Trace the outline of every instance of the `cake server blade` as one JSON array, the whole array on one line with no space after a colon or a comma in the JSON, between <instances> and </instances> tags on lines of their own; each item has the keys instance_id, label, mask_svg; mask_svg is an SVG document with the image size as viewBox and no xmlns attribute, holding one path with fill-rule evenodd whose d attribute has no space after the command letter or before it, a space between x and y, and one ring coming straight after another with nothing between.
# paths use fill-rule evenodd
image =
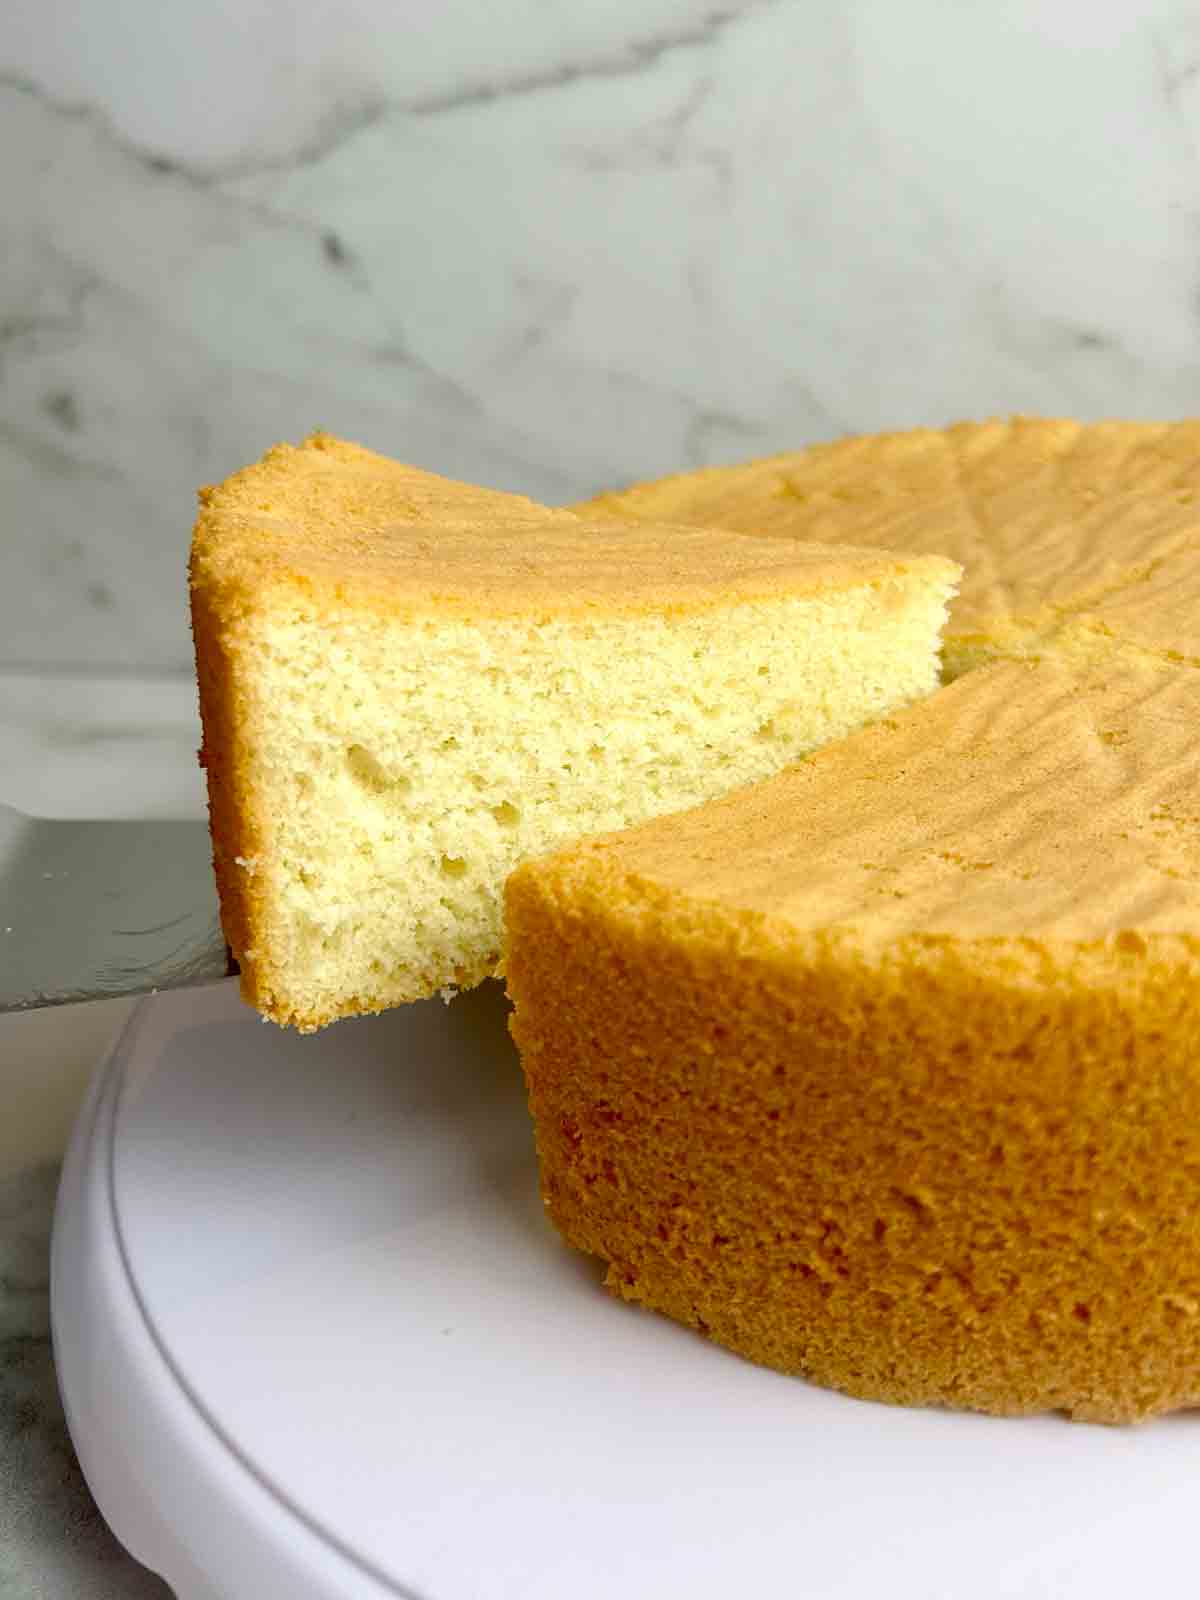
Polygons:
<instances>
[{"instance_id":1,"label":"cake server blade","mask_svg":"<svg viewBox=\"0 0 1200 1600\"><path fill-rule=\"evenodd\" d=\"M207 824L198 820L74 821L33 818L0 803L0 1013L208 982L236 971L220 930Z\"/></svg>"}]
</instances>

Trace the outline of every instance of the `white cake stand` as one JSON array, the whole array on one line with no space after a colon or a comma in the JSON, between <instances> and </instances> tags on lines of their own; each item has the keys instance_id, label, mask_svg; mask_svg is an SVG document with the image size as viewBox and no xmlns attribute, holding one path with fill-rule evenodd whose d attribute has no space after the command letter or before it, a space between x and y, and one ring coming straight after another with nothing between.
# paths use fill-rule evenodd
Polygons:
<instances>
[{"instance_id":1,"label":"white cake stand","mask_svg":"<svg viewBox=\"0 0 1200 1600\"><path fill-rule=\"evenodd\" d=\"M562 1248L541 1215L524 1093L497 991L422 1005L304 1038L261 1025L227 985L146 1000L92 1087L64 1172L53 1259L54 1342L69 1422L90 1487L120 1539L186 1600L324 1600L402 1595L431 1600L590 1600L798 1595L834 1600L1170 1595L1192 1591L1200 1421L1187 1415L1132 1431L899 1410L855 1402L752 1367L680 1328L607 1297L593 1265Z\"/></svg>"}]
</instances>

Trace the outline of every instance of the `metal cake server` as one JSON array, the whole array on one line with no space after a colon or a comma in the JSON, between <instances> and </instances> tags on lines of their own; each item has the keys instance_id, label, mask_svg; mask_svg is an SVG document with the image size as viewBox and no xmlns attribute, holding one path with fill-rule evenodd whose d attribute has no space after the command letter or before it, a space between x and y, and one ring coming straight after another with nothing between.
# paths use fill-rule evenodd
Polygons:
<instances>
[{"instance_id":1,"label":"metal cake server","mask_svg":"<svg viewBox=\"0 0 1200 1600\"><path fill-rule=\"evenodd\" d=\"M67 821L32 818L0 803L0 1013L203 983L236 971L220 930L207 824L201 821Z\"/></svg>"}]
</instances>

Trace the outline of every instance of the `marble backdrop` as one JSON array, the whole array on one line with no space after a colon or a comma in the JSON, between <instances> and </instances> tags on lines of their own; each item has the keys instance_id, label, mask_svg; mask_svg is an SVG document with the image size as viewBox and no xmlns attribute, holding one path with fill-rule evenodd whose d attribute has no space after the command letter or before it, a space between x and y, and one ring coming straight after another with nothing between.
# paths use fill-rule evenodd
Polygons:
<instances>
[{"instance_id":1,"label":"marble backdrop","mask_svg":"<svg viewBox=\"0 0 1200 1600\"><path fill-rule=\"evenodd\" d=\"M841 433L1015 410L1144 416L1200 411L1200 8L1189 3L1099 6L1092 0L609 0L206 0L6 0L0 11L0 484L0 669L73 665L187 672L189 660L182 573L195 487L318 425L442 471L561 501L640 476L761 453Z\"/></svg>"}]
</instances>

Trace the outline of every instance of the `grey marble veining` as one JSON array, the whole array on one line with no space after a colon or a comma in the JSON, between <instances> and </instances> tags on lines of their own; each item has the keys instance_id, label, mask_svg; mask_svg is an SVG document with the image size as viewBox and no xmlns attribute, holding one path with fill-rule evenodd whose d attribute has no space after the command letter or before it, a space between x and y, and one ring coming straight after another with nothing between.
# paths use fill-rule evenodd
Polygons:
<instances>
[{"instance_id":1,"label":"grey marble veining","mask_svg":"<svg viewBox=\"0 0 1200 1600\"><path fill-rule=\"evenodd\" d=\"M1200 409L1200 30L1185 0L1127 9L1026 0L1004 7L769 0L719 6L686 0L576 7L454 5L400 12L378 0L308 6L265 0L228 15L193 3L77 9L18 0L0 27L0 153L7 201L0 229L0 475L8 518L0 615L0 663L96 662L186 670L188 651L182 572L195 487L318 425L446 472L560 501L639 476L764 452L850 431L1014 411L1172 416Z\"/></svg>"}]
</instances>

